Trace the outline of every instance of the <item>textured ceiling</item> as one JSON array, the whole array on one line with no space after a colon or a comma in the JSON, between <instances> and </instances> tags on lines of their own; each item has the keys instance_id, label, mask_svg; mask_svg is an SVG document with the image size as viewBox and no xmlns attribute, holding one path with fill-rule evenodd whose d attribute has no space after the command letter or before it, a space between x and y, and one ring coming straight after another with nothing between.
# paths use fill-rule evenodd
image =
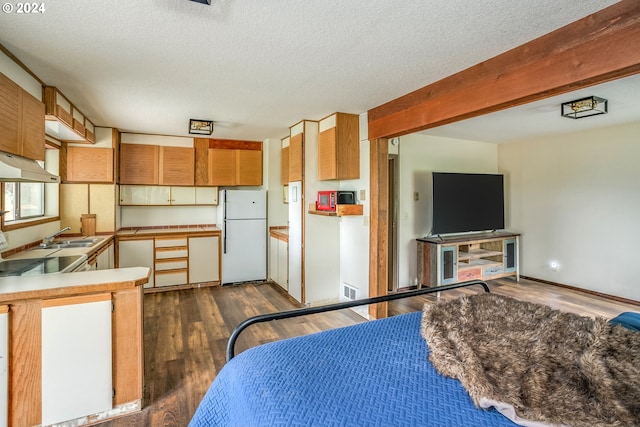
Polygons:
<instances>
[{"instance_id":1,"label":"textured ceiling","mask_svg":"<svg viewBox=\"0 0 640 427\"><path fill-rule=\"evenodd\" d=\"M302 119L317 120L336 111L360 113L494 56L612 4L614 0L548 0L524 1L502 0L424 0L348 2L341 0L310 1L300 0L212 0L211 7L186 0L93 1L81 0L60 0L45 3L46 11L40 15L0 14L0 42L46 83L57 87L97 125L115 127L125 131L187 136L188 118L215 120L214 137L257 140L286 137L289 127Z\"/></svg>"}]
</instances>

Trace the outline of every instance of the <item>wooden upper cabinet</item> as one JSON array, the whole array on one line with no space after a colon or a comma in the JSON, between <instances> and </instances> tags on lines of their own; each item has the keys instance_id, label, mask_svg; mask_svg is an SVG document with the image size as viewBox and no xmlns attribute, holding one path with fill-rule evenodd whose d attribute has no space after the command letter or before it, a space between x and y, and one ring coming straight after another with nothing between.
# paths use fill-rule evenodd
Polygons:
<instances>
[{"instance_id":1,"label":"wooden upper cabinet","mask_svg":"<svg viewBox=\"0 0 640 427\"><path fill-rule=\"evenodd\" d=\"M262 185L262 151L252 150L236 150L236 167L237 185L245 185L249 186L258 185Z\"/></svg>"},{"instance_id":2,"label":"wooden upper cabinet","mask_svg":"<svg viewBox=\"0 0 640 427\"><path fill-rule=\"evenodd\" d=\"M25 91L22 91L22 116L21 120L22 124L22 133L19 132L19 142L21 145L21 150L19 154L30 159L45 160L45 129L44 125L45 109L44 104L37 99Z\"/></svg>"},{"instance_id":3,"label":"wooden upper cabinet","mask_svg":"<svg viewBox=\"0 0 640 427\"><path fill-rule=\"evenodd\" d=\"M253 186L262 185L262 143L257 141L242 141L194 138L195 154L195 183L199 186Z\"/></svg>"},{"instance_id":4,"label":"wooden upper cabinet","mask_svg":"<svg viewBox=\"0 0 640 427\"><path fill-rule=\"evenodd\" d=\"M289 179L289 146L281 148L281 176L280 180L282 185L288 185Z\"/></svg>"},{"instance_id":5,"label":"wooden upper cabinet","mask_svg":"<svg viewBox=\"0 0 640 427\"><path fill-rule=\"evenodd\" d=\"M9 78L0 73L0 150L37 160L44 160L45 153L44 132L44 104L23 89Z\"/></svg>"},{"instance_id":6,"label":"wooden upper cabinet","mask_svg":"<svg viewBox=\"0 0 640 427\"><path fill-rule=\"evenodd\" d=\"M236 185L236 150L222 149L209 149L208 155L209 163L208 173L210 185L227 186L232 186Z\"/></svg>"},{"instance_id":7,"label":"wooden upper cabinet","mask_svg":"<svg viewBox=\"0 0 640 427\"><path fill-rule=\"evenodd\" d=\"M65 182L95 182L108 183L113 182L113 154L114 150L110 148L105 148L81 147L69 146L66 150L66 177Z\"/></svg>"},{"instance_id":8,"label":"wooden upper cabinet","mask_svg":"<svg viewBox=\"0 0 640 427\"><path fill-rule=\"evenodd\" d=\"M46 133L62 141L74 143L95 143L95 129L93 123L61 93L56 87L46 86L44 89L44 96L46 119Z\"/></svg>"},{"instance_id":9,"label":"wooden upper cabinet","mask_svg":"<svg viewBox=\"0 0 640 427\"><path fill-rule=\"evenodd\" d=\"M352 114L336 113L321 120L319 124L320 130L318 138L318 180L351 179L358 179L360 170L359 131L359 116Z\"/></svg>"},{"instance_id":10,"label":"wooden upper cabinet","mask_svg":"<svg viewBox=\"0 0 640 427\"><path fill-rule=\"evenodd\" d=\"M289 156L288 181L290 182L301 181L303 176L303 134L301 133L290 137L289 152Z\"/></svg>"},{"instance_id":11,"label":"wooden upper cabinet","mask_svg":"<svg viewBox=\"0 0 640 427\"><path fill-rule=\"evenodd\" d=\"M126 184L155 185L159 182L158 166L159 154L159 147L155 145L127 144L120 144L120 167L119 184Z\"/></svg>"},{"instance_id":12,"label":"wooden upper cabinet","mask_svg":"<svg viewBox=\"0 0 640 427\"><path fill-rule=\"evenodd\" d=\"M160 185L175 185L194 186L194 149L187 147L159 146L159 178L158 180Z\"/></svg>"},{"instance_id":13,"label":"wooden upper cabinet","mask_svg":"<svg viewBox=\"0 0 640 427\"><path fill-rule=\"evenodd\" d=\"M3 74L0 73L0 150L18 155L18 133L20 104L19 106L21 88L15 83Z\"/></svg>"}]
</instances>

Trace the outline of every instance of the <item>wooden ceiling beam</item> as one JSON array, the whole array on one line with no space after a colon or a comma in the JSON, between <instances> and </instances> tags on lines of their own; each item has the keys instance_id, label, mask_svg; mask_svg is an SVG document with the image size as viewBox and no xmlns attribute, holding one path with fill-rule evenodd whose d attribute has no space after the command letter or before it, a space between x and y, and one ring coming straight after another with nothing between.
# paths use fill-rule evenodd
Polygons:
<instances>
[{"instance_id":1,"label":"wooden ceiling beam","mask_svg":"<svg viewBox=\"0 0 640 427\"><path fill-rule=\"evenodd\" d=\"M372 109L368 111L368 134L370 140L394 137L493 112L634 74L640 72L640 50L637 45L640 38L640 2L636 0L623 0L618 3L474 66Z\"/></svg>"}]
</instances>

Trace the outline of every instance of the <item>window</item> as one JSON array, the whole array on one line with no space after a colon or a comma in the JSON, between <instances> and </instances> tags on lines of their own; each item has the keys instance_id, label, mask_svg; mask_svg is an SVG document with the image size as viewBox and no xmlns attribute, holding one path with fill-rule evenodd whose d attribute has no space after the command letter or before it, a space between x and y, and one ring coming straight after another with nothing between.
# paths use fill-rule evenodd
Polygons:
<instances>
[{"instance_id":1,"label":"window","mask_svg":"<svg viewBox=\"0 0 640 427\"><path fill-rule=\"evenodd\" d=\"M44 187L44 183L9 182L5 182L4 189L4 208L7 212L4 217L5 222L44 216L44 195L45 191Z\"/></svg>"}]
</instances>

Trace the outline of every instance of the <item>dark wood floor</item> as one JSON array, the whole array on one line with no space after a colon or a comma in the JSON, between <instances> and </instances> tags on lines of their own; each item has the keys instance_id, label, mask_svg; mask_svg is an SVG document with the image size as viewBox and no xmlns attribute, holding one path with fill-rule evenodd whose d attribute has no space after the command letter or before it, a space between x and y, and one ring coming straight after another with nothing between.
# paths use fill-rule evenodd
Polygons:
<instances>
[{"instance_id":1,"label":"dark wood floor","mask_svg":"<svg viewBox=\"0 0 640 427\"><path fill-rule=\"evenodd\" d=\"M227 339L235 326L245 319L255 315L293 309L299 306L274 284L248 284L226 287L215 287L147 294L144 299L145 407L141 412L101 423L101 427L130 426L186 426L211 382L224 364ZM640 311L640 307L621 303L562 288L525 280L517 283L509 278L489 283L493 292L529 301L547 304L561 310L575 312L583 315L612 317L623 311ZM275 340L362 322L366 320L349 309L335 312L260 324L249 327L236 343L236 354L252 346ZM434 294L389 303L389 314L394 315L421 310L425 303L432 302L438 297ZM441 298L454 298L462 294L472 294L481 291L480 287L442 293Z\"/></svg>"}]
</instances>

